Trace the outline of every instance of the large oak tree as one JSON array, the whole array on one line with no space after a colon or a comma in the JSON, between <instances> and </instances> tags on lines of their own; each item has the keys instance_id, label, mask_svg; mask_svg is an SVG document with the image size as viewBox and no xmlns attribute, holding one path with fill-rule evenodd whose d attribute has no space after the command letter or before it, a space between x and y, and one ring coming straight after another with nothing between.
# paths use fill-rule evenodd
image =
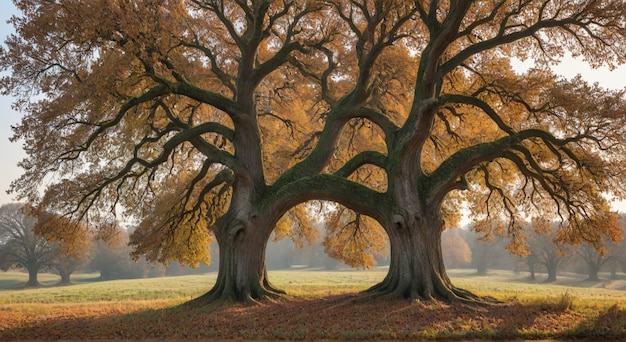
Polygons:
<instances>
[{"instance_id":1,"label":"large oak tree","mask_svg":"<svg viewBox=\"0 0 626 342\"><path fill-rule=\"evenodd\" d=\"M81 269L89 260L92 238L86 227L79 222L69 220L68 218L43 212L37 212L35 211L31 213L37 217L37 222L33 228L34 233L38 236L54 247L55 254L49 265L53 269L58 273L61 278L60 284L66 285L71 283L71 274Z\"/></svg>"},{"instance_id":2,"label":"large oak tree","mask_svg":"<svg viewBox=\"0 0 626 342\"><path fill-rule=\"evenodd\" d=\"M202 299L229 298L244 300L277 294L265 275L264 249L277 221L291 208L311 199L336 201L354 211L353 219L336 219L335 236L341 239L340 228L351 229L355 237L372 225L366 215L379 222L389 237L391 252L390 274L371 291L399 297L475 299L473 295L454 287L444 271L440 235L445 222L455 221L465 200L476 217L505 216L513 243L522 245L520 219L539 216L565 221L558 238L572 242L599 241L603 234L616 234L595 223L611 219L605 195L623 197L625 181L617 165L623 161L624 98L622 92L609 92L578 80L557 80L546 67L566 51L596 64L624 62L624 1L393 1L371 0L337 1L217 1L209 0L79 1L18 0L23 17L13 19L17 31L0 55L0 66L13 72L3 79L3 89L21 99L15 105L26 114L13 139L23 139L29 158L21 163L26 172L12 187L47 210L95 225L125 207L127 216L141 222L131 241L138 254L147 253L149 260L178 260L191 264L204 260L213 235L220 247L219 274L215 288ZM516 75L510 65L511 57L535 58L538 68ZM42 183L49 184L41 201L37 197Z\"/></svg>"},{"instance_id":3,"label":"large oak tree","mask_svg":"<svg viewBox=\"0 0 626 342\"><path fill-rule=\"evenodd\" d=\"M604 223L612 216L604 194L623 196L624 182L619 166L624 160L623 125L625 110L623 92L613 93L585 85L580 80L562 81L541 70L532 70L523 75L514 74L500 56L531 54L539 61L558 57L566 47L575 55L584 55L595 62L624 61L624 1L606 2L505 1L483 2L457 1L449 4L432 2L427 6L419 6L421 20L428 33L422 50L411 109L390 150L387 169L390 185L396 191L390 202L397 203L397 215L386 226L392 242L400 251L382 288L411 297L472 298L469 294L454 288L445 274L440 255L441 203L458 199L457 194L470 202L473 216L502 215L509 218L508 233L515 244L521 244L522 218L538 216L563 221L557 239L577 242L584 240L597 241L603 233L615 238L620 234Z\"/></svg>"}]
</instances>

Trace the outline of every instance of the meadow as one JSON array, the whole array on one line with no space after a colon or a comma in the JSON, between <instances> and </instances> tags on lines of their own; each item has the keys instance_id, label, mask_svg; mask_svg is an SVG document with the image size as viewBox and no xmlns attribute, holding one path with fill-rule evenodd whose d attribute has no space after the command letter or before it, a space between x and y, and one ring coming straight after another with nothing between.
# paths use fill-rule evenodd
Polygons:
<instances>
[{"instance_id":1,"label":"meadow","mask_svg":"<svg viewBox=\"0 0 626 342\"><path fill-rule=\"evenodd\" d=\"M363 296L360 292L384 278L385 269L370 271L314 271L306 270L274 271L269 274L273 283L289 293L285 298L253 305L233 304L190 309L181 304L206 292L215 281L215 274L126 280L100 281L92 274L76 275L71 286L53 286L59 279L55 275L42 274L40 278L43 288L21 289L26 280L26 274L11 272L0 273L0 340L87 339L283 339L295 340L326 339L338 340L371 339L494 339L600 338L626 338L626 280L608 280L598 283L590 283L573 276L562 276L556 284L528 283L523 276L501 271L484 278L474 275L471 270L450 270L453 283L481 295L494 297L503 303L485 306L438 302L374 299Z\"/></svg>"}]
</instances>

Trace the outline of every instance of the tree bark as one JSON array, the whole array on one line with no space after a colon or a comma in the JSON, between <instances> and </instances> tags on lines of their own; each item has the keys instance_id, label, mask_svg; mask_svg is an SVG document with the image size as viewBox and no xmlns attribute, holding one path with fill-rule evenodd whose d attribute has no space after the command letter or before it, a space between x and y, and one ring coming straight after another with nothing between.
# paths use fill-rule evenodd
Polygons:
<instances>
[{"instance_id":1,"label":"tree bark","mask_svg":"<svg viewBox=\"0 0 626 342\"><path fill-rule=\"evenodd\" d=\"M538 262L537 257L533 254L532 254L526 257L526 263L528 267L530 275L529 276L528 280L534 282L536 281L536 271Z\"/></svg>"},{"instance_id":2,"label":"tree bark","mask_svg":"<svg viewBox=\"0 0 626 342\"><path fill-rule=\"evenodd\" d=\"M557 276L558 260L548 259L544 264L546 268L548 274L548 278L544 281L547 283L551 282L555 282L557 280Z\"/></svg>"},{"instance_id":3,"label":"tree bark","mask_svg":"<svg viewBox=\"0 0 626 342\"><path fill-rule=\"evenodd\" d=\"M71 273L66 271L60 270L59 269L59 274L61 277L60 285L69 285L71 282L71 278L70 280Z\"/></svg>"},{"instance_id":4,"label":"tree bark","mask_svg":"<svg viewBox=\"0 0 626 342\"><path fill-rule=\"evenodd\" d=\"M591 267L590 267L588 276L587 281L592 281L596 282L600 281L599 276L599 268Z\"/></svg>"},{"instance_id":5,"label":"tree bark","mask_svg":"<svg viewBox=\"0 0 626 342\"><path fill-rule=\"evenodd\" d=\"M412 217L403 215L401 218L397 216L390 224L384 225L389 236L391 251L391 259L388 274L382 282L367 290L371 293L388 296L394 298L478 302L484 300L467 291L454 286L447 275L444 264L441 246L442 223L438 215L429 217L423 216Z\"/></svg>"},{"instance_id":6,"label":"tree bark","mask_svg":"<svg viewBox=\"0 0 626 342\"><path fill-rule=\"evenodd\" d=\"M26 287L40 287L41 285L38 281L38 275L39 267L40 266L36 265L35 266L31 266L27 268L29 276L28 281L26 285Z\"/></svg>"},{"instance_id":7,"label":"tree bark","mask_svg":"<svg viewBox=\"0 0 626 342\"><path fill-rule=\"evenodd\" d=\"M530 273L529 277L529 281L536 281L535 268L535 262L528 262L529 271Z\"/></svg>"},{"instance_id":8,"label":"tree bark","mask_svg":"<svg viewBox=\"0 0 626 342\"><path fill-rule=\"evenodd\" d=\"M217 280L213 288L208 292L189 303L202 305L214 302L226 301L253 302L261 299L277 297L285 292L275 288L269 281L265 265L265 258L266 246L274 226L266 220L259 219L259 216L252 216L245 221L239 218L233 218L230 213L223 216L217 224L216 237L219 248L219 267Z\"/></svg>"},{"instance_id":9,"label":"tree bark","mask_svg":"<svg viewBox=\"0 0 626 342\"><path fill-rule=\"evenodd\" d=\"M599 272L608 259L603 256L599 254L594 250L588 249L582 256L588 268L588 276L587 281L600 281L599 276Z\"/></svg>"}]
</instances>

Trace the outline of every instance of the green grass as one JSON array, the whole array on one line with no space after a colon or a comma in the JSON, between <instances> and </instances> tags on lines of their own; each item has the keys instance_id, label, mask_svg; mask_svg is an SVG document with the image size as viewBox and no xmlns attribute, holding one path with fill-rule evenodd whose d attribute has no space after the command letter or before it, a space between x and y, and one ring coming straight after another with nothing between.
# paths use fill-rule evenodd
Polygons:
<instances>
[{"instance_id":1,"label":"green grass","mask_svg":"<svg viewBox=\"0 0 626 342\"><path fill-rule=\"evenodd\" d=\"M377 269L370 271L270 271L269 274L270 281L279 288L284 289L290 294L302 297L318 297L333 293L359 292L364 290L381 281L386 276L386 270Z\"/></svg>"},{"instance_id":2,"label":"green grass","mask_svg":"<svg viewBox=\"0 0 626 342\"><path fill-rule=\"evenodd\" d=\"M25 280L21 279L23 275L16 272L0 273L0 285L9 284L8 290L5 286L0 297L0 304L33 303L78 303L108 301L171 299L176 300L191 299L208 290L215 281L215 274L172 277L104 281L98 281L97 276L92 274L85 274L72 277L72 286L52 286L60 281L57 276L46 274L40 274L40 283L45 286L37 288L16 289L16 284L24 284Z\"/></svg>"},{"instance_id":3,"label":"green grass","mask_svg":"<svg viewBox=\"0 0 626 342\"><path fill-rule=\"evenodd\" d=\"M146 300L163 299L182 300L194 298L209 290L215 282L217 274L195 275L107 281L98 281L96 274L83 274L72 276L72 286L53 286L60 281L58 276L44 273L39 275L40 282L44 287L26 289L22 288L27 280L27 275L17 272L1 272L0 277L0 290L2 294L0 298L0 304L33 303L77 303L107 301ZM357 292L365 289L383 279L385 271L364 271L360 272L344 271L325 272L321 271L270 271L269 275L272 283L279 287L285 289L291 294L304 297L317 297L332 293Z\"/></svg>"},{"instance_id":4,"label":"green grass","mask_svg":"<svg viewBox=\"0 0 626 342\"><path fill-rule=\"evenodd\" d=\"M17 289L23 288L26 283L28 279L28 274L20 272L0 272L0 290ZM60 277L57 275L46 273L41 273L38 275L38 279L41 284L45 286L51 286L55 285L60 282ZM88 275L83 274L76 276L72 277L73 282L80 282L84 279L88 279L89 277L93 277L93 275Z\"/></svg>"},{"instance_id":5,"label":"green grass","mask_svg":"<svg viewBox=\"0 0 626 342\"><path fill-rule=\"evenodd\" d=\"M458 287L470 290L480 295L492 296L502 301L515 300L522 302L539 302L546 300L560 299L566 294L572 298L575 303L585 302L590 305L606 307L615 304L626 304L626 291L599 287L612 282L590 283L574 278L561 277L561 282L553 283L531 283L526 281L524 275L515 275L510 272L495 272L489 276L475 276L472 271L462 270L454 270L450 272L452 282Z\"/></svg>"},{"instance_id":6,"label":"green grass","mask_svg":"<svg viewBox=\"0 0 626 342\"><path fill-rule=\"evenodd\" d=\"M40 281L45 287L30 289L19 288L27 281L27 274L16 272L0 272L0 304L31 303L81 303L90 302L167 299L182 301L196 297L209 290L215 282L216 273L201 275L106 281L98 281L96 274L80 274L72 277L73 286L54 286L59 280L58 276L44 273L39 275ZM559 298L567 293L576 302L586 301L598 305L609 305L626 303L626 291L614 290L596 287L567 286L556 284L533 284L523 281L523 275L514 276L511 272L497 272L488 277L474 275L469 270L452 270L449 274L454 285L482 295L488 295L504 301L513 299L524 302L540 301L547 298ZM362 291L382 280L387 272L384 268L370 271L313 271L301 270L269 271L269 277L274 285L297 297L319 297L332 294Z\"/></svg>"}]
</instances>

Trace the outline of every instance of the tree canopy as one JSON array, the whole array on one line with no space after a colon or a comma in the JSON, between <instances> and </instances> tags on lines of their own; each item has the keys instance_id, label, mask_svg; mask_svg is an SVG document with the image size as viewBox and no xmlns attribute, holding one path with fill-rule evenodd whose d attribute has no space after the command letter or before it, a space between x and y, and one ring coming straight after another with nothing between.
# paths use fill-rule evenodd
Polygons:
<instances>
[{"instance_id":1,"label":"tree canopy","mask_svg":"<svg viewBox=\"0 0 626 342\"><path fill-rule=\"evenodd\" d=\"M371 290L395 296L475 300L475 296L454 287L445 274L441 250L441 230L455 223L465 202L476 219L494 218L507 220L506 232L523 245L522 223L534 217L561 221L560 240L597 243L605 235L616 237L609 206L607 198L625 198L624 151L624 93L554 76L548 68L566 52L583 57L593 65L616 65L626 61L626 7L623 0L589 1L527 0L451 1L315 0L309 1L117 0L15 0L23 15L11 19L17 30L0 53L0 68L13 72L2 79L3 91L19 97L15 106L26 114L12 139L23 140L29 157L20 164L26 170L11 188L49 211L97 226L123 208L125 217L140 222L130 241L137 253L160 262L175 259L191 265L207 259L209 241L215 237L220 247L220 277L208 298L233 297L244 300L279 293L267 280L264 265L264 248L277 222L289 210L308 200L332 200L353 211L352 218L331 220L331 237L363 237L377 222L387 234L392 251L388 278ZM511 68L511 58L533 58L537 66L520 75ZM326 246L348 261L367 262L366 258L344 255L332 240ZM306 224L288 224L292 236L306 235Z\"/></svg>"}]
</instances>

